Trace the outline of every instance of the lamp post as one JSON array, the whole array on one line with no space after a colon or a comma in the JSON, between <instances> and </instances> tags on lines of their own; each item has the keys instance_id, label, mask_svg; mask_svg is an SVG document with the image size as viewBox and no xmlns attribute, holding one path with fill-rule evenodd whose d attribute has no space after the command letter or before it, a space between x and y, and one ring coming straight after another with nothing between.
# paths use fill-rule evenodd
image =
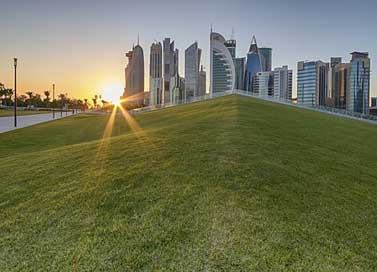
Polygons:
<instances>
[{"instance_id":1,"label":"lamp post","mask_svg":"<svg viewBox=\"0 0 377 272\"><path fill-rule=\"evenodd\" d=\"M17 127L17 58L14 58L14 96L15 94L14 103L14 126Z\"/></svg>"},{"instance_id":2,"label":"lamp post","mask_svg":"<svg viewBox=\"0 0 377 272\"><path fill-rule=\"evenodd\" d=\"M55 84L53 84L53 102L52 100L53 104L52 102L53 106L53 119L55 119L55 112L54 108L55 110L54 106L55 94Z\"/></svg>"},{"instance_id":3,"label":"lamp post","mask_svg":"<svg viewBox=\"0 0 377 272\"><path fill-rule=\"evenodd\" d=\"M68 113L67 114L68 110L68 93L66 93L65 96L66 100L65 101L65 105L66 115L65 113L66 117Z\"/></svg>"}]
</instances>

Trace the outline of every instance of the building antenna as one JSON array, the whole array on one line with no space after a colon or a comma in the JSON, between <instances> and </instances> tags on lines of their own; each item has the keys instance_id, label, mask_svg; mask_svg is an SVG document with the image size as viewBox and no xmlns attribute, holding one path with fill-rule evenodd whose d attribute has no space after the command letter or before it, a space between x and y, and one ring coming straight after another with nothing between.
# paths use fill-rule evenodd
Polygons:
<instances>
[{"instance_id":1,"label":"building antenna","mask_svg":"<svg viewBox=\"0 0 377 272\"><path fill-rule=\"evenodd\" d=\"M231 40L234 40L235 38L235 34L234 27L232 27Z\"/></svg>"},{"instance_id":2,"label":"building antenna","mask_svg":"<svg viewBox=\"0 0 377 272\"><path fill-rule=\"evenodd\" d=\"M139 35L138 33L137 44L138 46L139 44Z\"/></svg>"},{"instance_id":3,"label":"building antenna","mask_svg":"<svg viewBox=\"0 0 377 272\"><path fill-rule=\"evenodd\" d=\"M211 34L213 31L213 26L212 22L210 26L211 30Z\"/></svg>"}]
</instances>

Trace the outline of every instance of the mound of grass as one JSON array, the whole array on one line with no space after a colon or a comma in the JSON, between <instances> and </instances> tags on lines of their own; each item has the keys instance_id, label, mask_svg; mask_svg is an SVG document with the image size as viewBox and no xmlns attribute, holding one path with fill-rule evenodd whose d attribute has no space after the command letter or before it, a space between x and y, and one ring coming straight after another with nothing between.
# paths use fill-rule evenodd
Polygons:
<instances>
[{"instance_id":1,"label":"mound of grass","mask_svg":"<svg viewBox=\"0 0 377 272\"><path fill-rule=\"evenodd\" d=\"M3 271L377 271L377 199L376 127L359 122L239 96L230 96L212 100L138 115L126 122L122 116L116 116L110 136L101 141L109 116L80 115L19 130L0 135L0 266Z\"/></svg>"}]
</instances>

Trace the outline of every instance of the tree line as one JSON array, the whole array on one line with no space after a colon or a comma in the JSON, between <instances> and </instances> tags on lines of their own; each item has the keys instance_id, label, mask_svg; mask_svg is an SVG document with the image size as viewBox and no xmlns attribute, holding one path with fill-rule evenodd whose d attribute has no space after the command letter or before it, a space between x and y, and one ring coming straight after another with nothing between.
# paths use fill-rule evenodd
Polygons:
<instances>
[{"instance_id":1,"label":"tree line","mask_svg":"<svg viewBox=\"0 0 377 272\"><path fill-rule=\"evenodd\" d=\"M66 93L61 93L57 95L57 99L52 99L50 90L43 93L44 97L39 94L32 91L28 91L23 94L17 96L17 106L21 107L34 108L62 108L67 107L71 109L79 109L84 110L90 107L87 99L80 100L82 99L69 98ZM14 93L13 89L7 88L0 82L0 104L4 106L14 106Z\"/></svg>"}]
</instances>

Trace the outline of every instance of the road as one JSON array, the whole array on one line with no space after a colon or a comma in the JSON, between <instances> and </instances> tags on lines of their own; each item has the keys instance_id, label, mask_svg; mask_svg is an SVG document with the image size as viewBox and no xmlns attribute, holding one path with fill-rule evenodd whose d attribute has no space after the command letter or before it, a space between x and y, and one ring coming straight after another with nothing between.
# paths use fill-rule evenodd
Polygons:
<instances>
[{"instance_id":1,"label":"road","mask_svg":"<svg viewBox=\"0 0 377 272\"><path fill-rule=\"evenodd\" d=\"M31 126L37 124L47 122L53 120L53 115L52 113L48 113L46 114L26 115L17 117L17 128L14 127L14 117L12 116L4 117L0 117L0 133L2 133L25 127ZM56 112L55 115L55 120L66 117L66 113L63 112L63 114L61 118L61 112ZM71 116L73 112L69 112L68 111L67 116Z\"/></svg>"}]
</instances>

